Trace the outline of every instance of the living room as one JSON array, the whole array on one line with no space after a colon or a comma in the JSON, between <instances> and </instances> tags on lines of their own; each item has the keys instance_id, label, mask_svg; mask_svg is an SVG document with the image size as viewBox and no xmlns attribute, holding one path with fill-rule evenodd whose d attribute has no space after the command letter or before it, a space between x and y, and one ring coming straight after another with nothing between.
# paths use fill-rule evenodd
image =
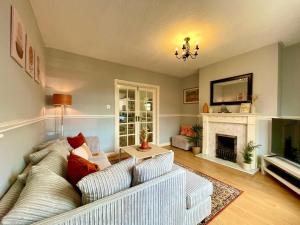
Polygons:
<instances>
[{"instance_id":1,"label":"living room","mask_svg":"<svg viewBox=\"0 0 300 225\"><path fill-rule=\"evenodd\" d=\"M0 2L0 65L1 76L0 147L1 151L0 216L2 224L174 224L300 224L299 169L300 111L299 96L300 72L300 4L299 0L253 1L248 2L231 0L197 1L130 1L4 0ZM43 191L32 178L43 172L55 180L52 185L64 182L70 193L68 207L49 213L34 211L34 200L25 205L26 193L32 190ZM69 173L72 155L80 151L79 155L87 158L91 167L97 165L97 172L78 178L73 184L70 177L56 177L49 165L45 169L37 169L42 161L62 162L58 173ZM104 187L109 180L118 187L109 194L88 195L83 182L98 174L98 185ZM65 160L48 150L57 142L64 146L56 147L67 156ZM125 177L114 177L122 165L128 169L126 162L131 164L133 172L123 173ZM45 200L36 195L36 201L51 202L50 207L54 208L63 202L50 201L50 195L44 194ZM228 148L218 153L219 144L223 139L226 146L230 145L233 158L228 159ZM276 148L282 138L286 149L290 145L289 150ZM241 84L242 90L235 91L237 84ZM56 197L61 201L64 196L59 193ZM230 93L230 100L224 93Z\"/></svg>"}]
</instances>

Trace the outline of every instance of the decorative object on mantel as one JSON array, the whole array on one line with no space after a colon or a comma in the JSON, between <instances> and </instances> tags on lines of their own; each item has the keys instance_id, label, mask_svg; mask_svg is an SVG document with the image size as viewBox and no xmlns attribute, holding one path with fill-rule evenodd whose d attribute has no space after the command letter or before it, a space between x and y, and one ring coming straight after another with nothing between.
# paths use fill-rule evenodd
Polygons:
<instances>
[{"instance_id":1,"label":"decorative object on mantel","mask_svg":"<svg viewBox=\"0 0 300 225\"><path fill-rule=\"evenodd\" d=\"M17 8L11 7L11 31L10 44L11 42L10 51L11 57L23 68L25 65L25 47L26 35L25 28L21 19L16 9Z\"/></svg>"},{"instance_id":2,"label":"decorative object on mantel","mask_svg":"<svg viewBox=\"0 0 300 225\"><path fill-rule=\"evenodd\" d=\"M213 113L214 111L212 106L210 106L209 109L209 113Z\"/></svg>"},{"instance_id":3,"label":"decorative object on mantel","mask_svg":"<svg viewBox=\"0 0 300 225\"><path fill-rule=\"evenodd\" d=\"M63 94L53 94L52 101L53 105L56 106L60 106L61 108L61 136L64 136L64 117L65 107L67 106L71 106L72 104L72 97L71 95Z\"/></svg>"},{"instance_id":4,"label":"decorative object on mantel","mask_svg":"<svg viewBox=\"0 0 300 225\"><path fill-rule=\"evenodd\" d=\"M186 104L195 104L199 102L199 88L197 87L193 88L191 88L185 89L183 91L183 103Z\"/></svg>"},{"instance_id":5,"label":"decorative object on mantel","mask_svg":"<svg viewBox=\"0 0 300 225\"><path fill-rule=\"evenodd\" d=\"M252 98L251 113L256 113L256 108L255 104L258 99L258 96L257 95L253 95Z\"/></svg>"},{"instance_id":6,"label":"decorative object on mantel","mask_svg":"<svg viewBox=\"0 0 300 225\"><path fill-rule=\"evenodd\" d=\"M209 111L209 107L207 103L204 103L203 108L203 113L208 113Z\"/></svg>"},{"instance_id":7,"label":"decorative object on mantel","mask_svg":"<svg viewBox=\"0 0 300 225\"><path fill-rule=\"evenodd\" d=\"M250 113L251 105L251 103L242 103L240 107L240 113Z\"/></svg>"},{"instance_id":8,"label":"decorative object on mantel","mask_svg":"<svg viewBox=\"0 0 300 225\"><path fill-rule=\"evenodd\" d=\"M202 143L201 141L202 139L202 131L203 129L201 125L200 124L196 124L192 126L193 135L187 137L188 141L193 144L192 150L194 155L196 155L200 153L201 151L201 147L200 147Z\"/></svg>"},{"instance_id":9,"label":"decorative object on mantel","mask_svg":"<svg viewBox=\"0 0 300 225\"><path fill-rule=\"evenodd\" d=\"M189 41L190 41L190 37L187 37L184 39L185 43L183 43L182 52L181 56L177 56L179 55L178 50L178 48L176 48L175 54L176 58L181 59L183 59L185 62L188 58L195 59L197 57L199 48L198 43L196 43L194 52L195 53L191 52Z\"/></svg>"},{"instance_id":10,"label":"decorative object on mantel","mask_svg":"<svg viewBox=\"0 0 300 225\"><path fill-rule=\"evenodd\" d=\"M224 104L223 106L222 104L220 113L230 113L230 112L226 106Z\"/></svg>"},{"instance_id":11,"label":"decorative object on mantel","mask_svg":"<svg viewBox=\"0 0 300 225\"><path fill-rule=\"evenodd\" d=\"M254 152L256 148L260 147L262 145L255 145L253 141L249 141L251 142L248 142L244 148L242 153L244 161L243 160L243 164L242 164L244 169L249 171L250 169L251 171L251 165L253 158L252 159L253 155L253 151Z\"/></svg>"},{"instance_id":12,"label":"decorative object on mantel","mask_svg":"<svg viewBox=\"0 0 300 225\"><path fill-rule=\"evenodd\" d=\"M143 128L140 133L140 137L141 145L139 148L140 151L147 151L151 149L151 148L148 143L148 132L146 128Z\"/></svg>"}]
</instances>

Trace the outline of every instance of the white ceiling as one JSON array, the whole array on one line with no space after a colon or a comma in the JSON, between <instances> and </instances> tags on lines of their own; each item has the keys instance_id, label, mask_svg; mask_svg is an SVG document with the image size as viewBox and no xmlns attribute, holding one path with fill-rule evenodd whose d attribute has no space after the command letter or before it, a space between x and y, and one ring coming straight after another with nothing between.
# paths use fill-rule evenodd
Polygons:
<instances>
[{"instance_id":1,"label":"white ceiling","mask_svg":"<svg viewBox=\"0 0 300 225\"><path fill-rule=\"evenodd\" d=\"M200 67L270 44L280 41L287 45L300 41L300 0L155 0L30 0L43 38L46 46L78 54L167 74L182 77L192 74ZM185 36L191 36L191 45L199 40L200 48L199 55L196 60L190 60L186 62L180 61L175 58L174 53L176 46L180 48Z\"/></svg>"}]
</instances>

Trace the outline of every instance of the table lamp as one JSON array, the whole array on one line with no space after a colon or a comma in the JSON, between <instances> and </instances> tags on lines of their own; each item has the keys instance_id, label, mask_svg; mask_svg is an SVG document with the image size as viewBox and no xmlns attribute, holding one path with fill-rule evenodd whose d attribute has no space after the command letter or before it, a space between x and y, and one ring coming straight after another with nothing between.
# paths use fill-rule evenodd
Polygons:
<instances>
[{"instance_id":1,"label":"table lamp","mask_svg":"<svg viewBox=\"0 0 300 225\"><path fill-rule=\"evenodd\" d=\"M54 106L60 106L61 108L61 136L64 136L64 115L65 107L67 106L71 106L72 104L72 97L71 95L61 94L53 94L52 101Z\"/></svg>"}]
</instances>

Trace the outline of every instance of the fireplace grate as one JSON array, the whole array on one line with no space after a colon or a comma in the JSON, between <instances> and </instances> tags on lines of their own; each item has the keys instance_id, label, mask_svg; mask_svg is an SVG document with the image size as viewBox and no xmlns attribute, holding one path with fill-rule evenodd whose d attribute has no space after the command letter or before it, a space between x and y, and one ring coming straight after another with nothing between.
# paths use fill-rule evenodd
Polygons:
<instances>
[{"instance_id":1,"label":"fireplace grate","mask_svg":"<svg viewBox=\"0 0 300 225\"><path fill-rule=\"evenodd\" d=\"M233 162L236 162L237 156L237 137L235 136L223 135L217 134L216 137L216 157L219 158Z\"/></svg>"}]
</instances>

